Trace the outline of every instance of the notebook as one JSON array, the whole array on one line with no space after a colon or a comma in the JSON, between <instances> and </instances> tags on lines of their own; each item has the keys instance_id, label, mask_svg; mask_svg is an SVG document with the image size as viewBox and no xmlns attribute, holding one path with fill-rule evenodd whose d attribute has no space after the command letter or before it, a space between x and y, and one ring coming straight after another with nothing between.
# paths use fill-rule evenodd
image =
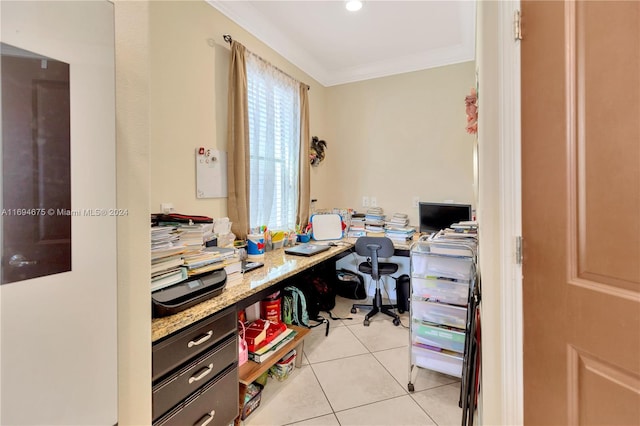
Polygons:
<instances>
[{"instance_id":1,"label":"notebook","mask_svg":"<svg viewBox=\"0 0 640 426\"><path fill-rule=\"evenodd\" d=\"M306 244L301 244L291 247L285 248L285 252L286 254L302 256L312 256L330 249L329 245L324 245L305 243Z\"/></svg>"}]
</instances>

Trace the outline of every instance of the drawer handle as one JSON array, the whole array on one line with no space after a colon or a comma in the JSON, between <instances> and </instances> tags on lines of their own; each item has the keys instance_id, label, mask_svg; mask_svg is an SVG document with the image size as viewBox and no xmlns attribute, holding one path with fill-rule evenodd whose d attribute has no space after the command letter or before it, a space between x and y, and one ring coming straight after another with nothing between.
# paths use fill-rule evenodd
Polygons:
<instances>
[{"instance_id":1,"label":"drawer handle","mask_svg":"<svg viewBox=\"0 0 640 426\"><path fill-rule=\"evenodd\" d=\"M205 426L209 424L213 419L215 414L215 410L210 411L212 412L206 414L195 423L194 426Z\"/></svg>"},{"instance_id":2,"label":"drawer handle","mask_svg":"<svg viewBox=\"0 0 640 426\"><path fill-rule=\"evenodd\" d=\"M210 330L199 338L198 340L193 340L188 343L188 347L191 348L191 347L199 345L205 342L211 338L213 334L213 330Z\"/></svg>"},{"instance_id":3,"label":"drawer handle","mask_svg":"<svg viewBox=\"0 0 640 426\"><path fill-rule=\"evenodd\" d=\"M204 368L200 370L202 372L197 376L191 376L188 381L189 384L193 384L192 383L200 380L210 373L213 369L213 363L210 363L208 367L204 367Z\"/></svg>"}]
</instances>

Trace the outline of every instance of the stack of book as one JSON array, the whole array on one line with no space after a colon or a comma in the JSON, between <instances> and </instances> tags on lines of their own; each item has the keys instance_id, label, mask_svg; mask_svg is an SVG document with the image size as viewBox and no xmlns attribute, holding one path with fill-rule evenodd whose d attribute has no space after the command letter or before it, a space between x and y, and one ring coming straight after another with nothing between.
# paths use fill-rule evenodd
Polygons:
<instances>
[{"instance_id":1,"label":"stack of book","mask_svg":"<svg viewBox=\"0 0 640 426\"><path fill-rule=\"evenodd\" d=\"M357 237L366 236L365 221L365 214L361 213L354 213L351 215L350 226L347 235L348 237L352 237L357 238Z\"/></svg>"},{"instance_id":2,"label":"stack of book","mask_svg":"<svg viewBox=\"0 0 640 426\"><path fill-rule=\"evenodd\" d=\"M151 236L151 291L155 291L179 282L187 278L186 271L181 267L184 263L182 256L185 250L183 246L179 244L178 238L173 227L152 227L150 232Z\"/></svg>"},{"instance_id":3,"label":"stack of book","mask_svg":"<svg viewBox=\"0 0 640 426\"><path fill-rule=\"evenodd\" d=\"M390 220L386 221L385 224L386 227L406 227L409 223L409 218L407 214L403 213L394 213Z\"/></svg>"},{"instance_id":4,"label":"stack of book","mask_svg":"<svg viewBox=\"0 0 640 426\"><path fill-rule=\"evenodd\" d=\"M395 242L406 242L412 240L416 230L412 227L408 226L409 222L408 215L403 213L394 213L391 219L385 222L385 236L391 239Z\"/></svg>"},{"instance_id":5,"label":"stack of book","mask_svg":"<svg viewBox=\"0 0 640 426\"><path fill-rule=\"evenodd\" d=\"M245 339L248 347L249 359L259 363L263 362L272 356L294 338L296 334L295 330L286 327L285 323L276 323L261 319L257 319L246 328L245 335Z\"/></svg>"},{"instance_id":6,"label":"stack of book","mask_svg":"<svg viewBox=\"0 0 640 426\"><path fill-rule=\"evenodd\" d=\"M384 236L384 231L385 217L382 208L377 207L373 207L368 209L365 217L365 229L367 233L367 236Z\"/></svg>"}]
</instances>

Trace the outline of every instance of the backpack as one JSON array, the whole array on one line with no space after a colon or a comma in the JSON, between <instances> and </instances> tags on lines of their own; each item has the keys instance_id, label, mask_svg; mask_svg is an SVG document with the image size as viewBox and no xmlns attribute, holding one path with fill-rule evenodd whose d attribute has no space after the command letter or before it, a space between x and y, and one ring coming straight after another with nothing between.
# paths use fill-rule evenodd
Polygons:
<instances>
[{"instance_id":1,"label":"backpack","mask_svg":"<svg viewBox=\"0 0 640 426\"><path fill-rule=\"evenodd\" d=\"M336 270L336 291L339 296L350 299L357 300L366 299L367 295L366 291L364 278L361 274L344 269Z\"/></svg>"},{"instance_id":2,"label":"backpack","mask_svg":"<svg viewBox=\"0 0 640 426\"><path fill-rule=\"evenodd\" d=\"M332 320L353 319L349 317L343 318L339 317L335 317L331 311L336 306L336 288L335 283L326 279L326 275L310 274L303 278L297 285L302 290L306 297L308 313L311 320L322 321L326 320L320 314L321 311L327 312Z\"/></svg>"},{"instance_id":3,"label":"backpack","mask_svg":"<svg viewBox=\"0 0 640 426\"><path fill-rule=\"evenodd\" d=\"M328 335L330 325L328 321L319 315L318 311L315 309L310 313L306 295L300 288L292 286L287 286L282 291L282 319L285 324L291 324L309 328L316 327L326 322L326 330L325 335ZM312 325L310 320L318 323ZM315 305L314 302L311 306Z\"/></svg>"}]
</instances>

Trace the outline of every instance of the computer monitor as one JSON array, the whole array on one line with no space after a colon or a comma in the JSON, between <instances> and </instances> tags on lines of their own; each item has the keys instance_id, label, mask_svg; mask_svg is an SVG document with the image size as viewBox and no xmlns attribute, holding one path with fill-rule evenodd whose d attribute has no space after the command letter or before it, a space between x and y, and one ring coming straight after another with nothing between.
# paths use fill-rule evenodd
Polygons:
<instances>
[{"instance_id":1,"label":"computer monitor","mask_svg":"<svg viewBox=\"0 0 640 426\"><path fill-rule=\"evenodd\" d=\"M451 204L441 203L419 202L419 210L420 232L428 233L431 232L436 232L442 229L450 227L454 223L471 220L472 216L472 206L468 204Z\"/></svg>"}]
</instances>

